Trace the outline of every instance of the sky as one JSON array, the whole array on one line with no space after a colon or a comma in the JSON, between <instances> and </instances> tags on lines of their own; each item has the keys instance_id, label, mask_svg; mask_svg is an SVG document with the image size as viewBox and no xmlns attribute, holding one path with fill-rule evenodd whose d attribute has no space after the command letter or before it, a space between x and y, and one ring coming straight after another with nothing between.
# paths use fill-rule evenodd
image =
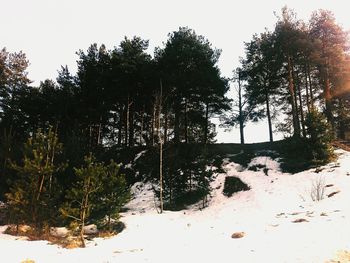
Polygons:
<instances>
[{"instance_id":1,"label":"sky","mask_svg":"<svg viewBox=\"0 0 350 263\"><path fill-rule=\"evenodd\" d=\"M67 65L72 72L76 71L77 50L85 50L93 43L104 44L110 49L118 45L125 36L130 37L139 36L150 41L148 53L153 54L154 47L162 47L168 37L168 33L175 31L181 26L186 26L195 30L197 34L203 35L217 48L223 50L218 64L223 76L231 77L233 69L239 66L239 57L244 56L244 43L249 41L254 33L262 33L266 28L272 30L277 19L273 12L280 13L281 8L286 5L295 10L299 18L308 20L312 12L318 9L327 9L334 13L338 23L346 30L350 29L349 11L347 1L341 0L274 0L253 1L249 0L242 1L230 0L176 0L74 0L0 0L0 48L5 47L11 52L17 52L21 50L25 53L30 62L28 70L30 78L36 86L43 80L56 78L61 65ZM266 141L268 137L267 123L262 122L257 125L253 124L248 125L246 129L246 142ZM218 142L239 142L239 134L237 130L228 133L220 129L217 138ZM280 134L275 138L281 138Z\"/></svg>"}]
</instances>

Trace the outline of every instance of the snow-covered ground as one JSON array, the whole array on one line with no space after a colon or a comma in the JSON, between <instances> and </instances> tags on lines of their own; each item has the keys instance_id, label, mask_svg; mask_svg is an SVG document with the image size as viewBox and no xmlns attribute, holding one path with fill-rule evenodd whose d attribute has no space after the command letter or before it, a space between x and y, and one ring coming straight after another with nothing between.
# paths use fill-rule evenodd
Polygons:
<instances>
[{"instance_id":1,"label":"snow-covered ground","mask_svg":"<svg viewBox=\"0 0 350 263\"><path fill-rule=\"evenodd\" d=\"M251 165L263 164L269 168L267 177L263 170L257 172L246 170L241 172L239 165L227 162L225 166L228 176L237 176L251 187L250 191L240 192L227 199L222 193L225 174L218 174L213 184L213 191L209 207L201 210L196 206L184 211L159 213L155 208L155 199L150 185L137 184L133 188L134 198L128 205L129 211L123 214L121 219L127 226L123 232L110 239L97 238L87 243L87 249L64 249L43 241L27 241L21 238L0 234L0 242L1 262L20 262L26 259L30 259L36 262L166 262L270 262L324 262L334 257L339 250L350 250L350 153L338 150L339 158L337 162L324 166L322 171L318 173L313 169L292 175L280 172L278 163L268 157L258 157L252 160ZM314 182L325 182L325 198L318 202L312 201L311 193ZM234 239L230 236L236 232L245 232L244 238ZM326 195L339 191L331 197ZM6 228L0 227L1 234Z\"/></svg>"}]
</instances>

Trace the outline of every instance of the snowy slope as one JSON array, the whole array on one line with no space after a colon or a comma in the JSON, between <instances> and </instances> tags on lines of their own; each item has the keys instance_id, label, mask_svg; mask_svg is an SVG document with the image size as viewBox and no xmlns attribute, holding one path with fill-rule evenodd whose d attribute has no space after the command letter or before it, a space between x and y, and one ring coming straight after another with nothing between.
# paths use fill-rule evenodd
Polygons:
<instances>
[{"instance_id":1,"label":"snowy slope","mask_svg":"<svg viewBox=\"0 0 350 263\"><path fill-rule=\"evenodd\" d=\"M241 172L238 164L226 162L225 168L229 176L237 176L251 187L250 191L240 192L228 198L221 194L226 174L218 174L212 185L214 190L208 208L201 210L196 205L187 211L158 213L155 208L155 199L150 185L143 185L139 183L133 187L134 198L128 205L129 210L121 216L127 227L123 232L110 239L97 238L88 242L88 248L67 250L43 241L32 241L20 240L16 237L0 234L1 262L20 262L25 259L31 259L37 262L187 262L294 262L324 262L334 257L338 250L350 250L350 152L338 151L339 155L338 164L331 163L318 173L313 169L292 175L280 172L278 163L268 157L258 157L252 160L251 165L262 164L269 168L268 177L261 171L254 172L247 170ZM311 186L320 178L331 187L325 187L325 199L318 202L311 201ZM245 237L238 239L230 238L233 232L245 232ZM327 195L337 191L341 191L328 199ZM298 218L307 221L294 223ZM0 227L2 233L5 227Z\"/></svg>"}]
</instances>

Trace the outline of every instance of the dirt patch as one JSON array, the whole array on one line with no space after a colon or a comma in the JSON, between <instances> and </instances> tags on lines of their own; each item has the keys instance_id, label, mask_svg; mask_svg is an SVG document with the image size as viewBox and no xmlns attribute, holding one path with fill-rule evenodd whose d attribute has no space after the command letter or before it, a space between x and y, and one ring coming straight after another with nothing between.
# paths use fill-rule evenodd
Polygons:
<instances>
[{"instance_id":1,"label":"dirt patch","mask_svg":"<svg viewBox=\"0 0 350 263\"><path fill-rule=\"evenodd\" d=\"M309 221L303 218L298 218L300 219L296 219L291 222L296 223L300 223L305 222L309 222Z\"/></svg>"},{"instance_id":2,"label":"dirt patch","mask_svg":"<svg viewBox=\"0 0 350 263\"><path fill-rule=\"evenodd\" d=\"M232 238L236 239L241 238L242 238L246 235L245 232L236 232L232 234L231 237Z\"/></svg>"},{"instance_id":3,"label":"dirt patch","mask_svg":"<svg viewBox=\"0 0 350 263\"><path fill-rule=\"evenodd\" d=\"M329 198L341 192L339 191L335 191L327 195L328 199Z\"/></svg>"}]
</instances>

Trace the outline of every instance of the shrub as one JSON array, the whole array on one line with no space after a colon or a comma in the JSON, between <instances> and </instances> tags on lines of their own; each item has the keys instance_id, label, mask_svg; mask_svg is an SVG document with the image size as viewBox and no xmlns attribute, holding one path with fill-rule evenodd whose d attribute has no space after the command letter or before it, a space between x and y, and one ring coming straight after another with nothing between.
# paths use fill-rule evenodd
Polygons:
<instances>
[{"instance_id":1,"label":"shrub","mask_svg":"<svg viewBox=\"0 0 350 263\"><path fill-rule=\"evenodd\" d=\"M307 137L307 144L309 153L313 160L317 160L323 162L329 161L333 155L333 148L331 144L332 140L334 139L334 135L330 125L325 118L320 112L315 109L311 111L306 115Z\"/></svg>"},{"instance_id":2,"label":"shrub","mask_svg":"<svg viewBox=\"0 0 350 263\"><path fill-rule=\"evenodd\" d=\"M325 178L322 176L317 176L312 182L312 186L310 192L311 199L314 201L320 201L324 199L325 188L326 186L325 182Z\"/></svg>"},{"instance_id":3,"label":"shrub","mask_svg":"<svg viewBox=\"0 0 350 263\"><path fill-rule=\"evenodd\" d=\"M39 130L25 143L24 148L23 164L16 164L12 163L12 167L17 173L17 178L10 179L10 191L6 194L7 200L9 222L17 224L23 223L33 225L40 231L42 227L53 222L57 216L57 202L60 192L60 188L57 183L57 174L67 166L63 163L56 163L56 157L62 152L62 145L58 141L57 135L50 128L47 134Z\"/></svg>"},{"instance_id":4,"label":"shrub","mask_svg":"<svg viewBox=\"0 0 350 263\"><path fill-rule=\"evenodd\" d=\"M77 177L77 181L73 187L68 191L66 196L67 202L63 204L60 210L64 217L73 219L72 224L79 227L79 233L82 247L85 247L85 243L83 234L83 230L86 223L92 220L98 220L104 218L107 214L109 230L111 227L111 217L118 218L118 213L123 205L129 200L130 192L127 186L124 175L118 173L119 167L112 161L108 166L96 161L95 157L91 153L90 156L85 157L85 164L80 168L75 168L75 173Z\"/></svg>"},{"instance_id":5,"label":"shrub","mask_svg":"<svg viewBox=\"0 0 350 263\"><path fill-rule=\"evenodd\" d=\"M241 191L246 191L250 190L250 187L242 181L241 180L240 178L232 176L227 176L225 179L223 193L225 196L230 197L235 193Z\"/></svg>"}]
</instances>

